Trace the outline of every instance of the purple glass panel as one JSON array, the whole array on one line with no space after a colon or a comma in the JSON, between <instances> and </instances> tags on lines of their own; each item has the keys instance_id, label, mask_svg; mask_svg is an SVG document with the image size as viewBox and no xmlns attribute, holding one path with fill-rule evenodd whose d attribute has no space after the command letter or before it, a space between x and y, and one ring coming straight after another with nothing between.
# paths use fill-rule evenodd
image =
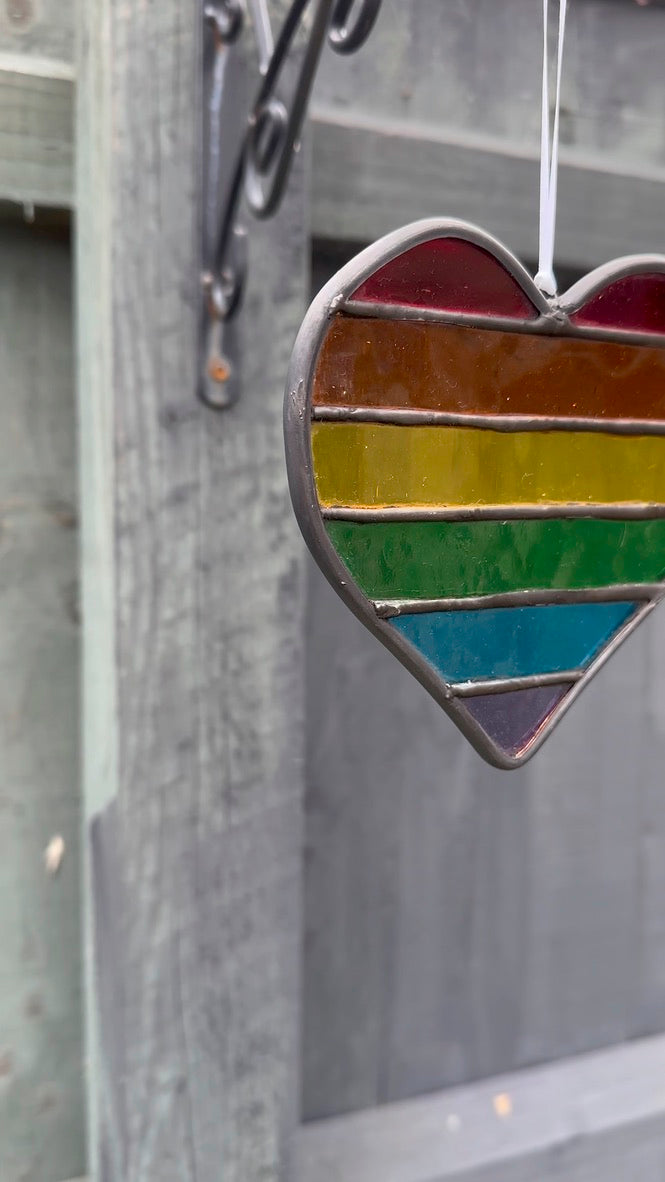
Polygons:
<instances>
[{"instance_id":1,"label":"purple glass panel","mask_svg":"<svg viewBox=\"0 0 665 1182\"><path fill-rule=\"evenodd\" d=\"M457 238L438 238L418 245L406 251L380 268L353 293L353 300L512 317L519 319L534 319L538 314L518 283L492 254L475 244Z\"/></svg>"},{"instance_id":2,"label":"purple glass panel","mask_svg":"<svg viewBox=\"0 0 665 1182\"><path fill-rule=\"evenodd\" d=\"M563 685L549 686L476 696L464 699L464 706L489 737L508 755L517 755L526 747L552 712L569 691L572 686L568 683Z\"/></svg>"},{"instance_id":3,"label":"purple glass panel","mask_svg":"<svg viewBox=\"0 0 665 1182\"><path fill-rule=\"evenodd\" d=\"M610 327L643 332L665 333L665 274L653 273L630 275L609 284L607 288L597 294L581 309L570 317L572 322L580 325Z\"/></svg>"}]
</instances>

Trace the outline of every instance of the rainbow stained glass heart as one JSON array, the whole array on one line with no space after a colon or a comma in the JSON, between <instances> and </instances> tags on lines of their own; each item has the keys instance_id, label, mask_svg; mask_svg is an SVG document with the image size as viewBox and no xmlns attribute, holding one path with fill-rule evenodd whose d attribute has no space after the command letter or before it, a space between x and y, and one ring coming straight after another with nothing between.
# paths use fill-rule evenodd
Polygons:
<instances>
[{"instance_id":1,"label":"rainbow stained glass heart","mask_svg":"<svg viewBox=\"0 0 665 1182\"><path fill-rule=\"evenodd\" d=\"M342 269L320 293L307 314L295 345L286 391L285 424L289 480L294 507L306 541L328 579L356 614L429 690L484 757L499 767L517 767L533 754L591 677L665 593L665 257L633 256L600 267L555 301L545 297L513 254L479 228L449 220L417 223L379 241Z\"/></svg>"}]
</instances>

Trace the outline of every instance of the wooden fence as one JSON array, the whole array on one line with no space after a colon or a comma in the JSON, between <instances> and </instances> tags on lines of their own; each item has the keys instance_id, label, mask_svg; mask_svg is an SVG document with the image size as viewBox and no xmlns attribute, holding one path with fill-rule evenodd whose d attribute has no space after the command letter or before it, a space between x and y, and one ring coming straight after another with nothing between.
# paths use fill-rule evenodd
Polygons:
<instances>
[{"instance_id":1,"label":"wooden fence","mask_svg":"<svg viewBox=\"0 0 665 1182\"><path fill-rule=\"evenodd\" d=\"M192 0L84 0L79 7L52 0L8 0L0 16L0 200L3 204L0 341L5 386L0 437L0 837L0 1178L5 1182L59 1182L87 1172L100 1182L582 1182L660 1182L665 1171L665 800L661 770L665 755L665 618L654 614L595 682L533 763L511 775L485 767L420 688L352 619L308 562L289 507L281 442L281 395L291 344L308 298L310 248L316 285L355 247L406 221L438 212L477 220L532 262L536 251L541 8L531 0L388 0L370 43L354 58L323 61L308 134L278 220L250 228L250 283L241 327L246 389L236 409L217 416L196 403L198 23ZM558 254L560 268L576 274L619 253L665 249L665 10L624 0L571 0L564 86ZM49 209L76 211L71 247ZM15 204L38 207L35 226L17 227ZM270 0L277 21L287 0Z\"/></svg>"}]
</instances>

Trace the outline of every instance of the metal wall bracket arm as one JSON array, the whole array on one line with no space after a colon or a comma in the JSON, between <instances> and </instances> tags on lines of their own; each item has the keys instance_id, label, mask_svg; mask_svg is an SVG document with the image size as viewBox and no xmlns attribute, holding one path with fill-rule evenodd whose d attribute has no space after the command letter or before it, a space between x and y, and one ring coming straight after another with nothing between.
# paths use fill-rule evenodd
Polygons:
<instances>
[{"instance_id":1,"label":"metal wall bracket arm","mask_svg":"<svg viewBox=\"0 0 665 1182\"><path fill-rule=\"evenodd\" d=\"M247 11L241 0L203 0L203 171L201 365L199 393L205 403L219 409L232 405L240 395L239 352L233 322L241 305L247 264L246 232L237 224L243 196L252 215L263 220L274 215L281 204L299 142L325 40L340 54L353 53L365 43L379 14L382 0L317 0L292 95L287 100L283 93L283 73L312 0L294 0L274 42L266 0L246 0L257 43L259 83L253 101L247 102L247 81L234 50L246 24Z\"/></svg>"}]
</instances>

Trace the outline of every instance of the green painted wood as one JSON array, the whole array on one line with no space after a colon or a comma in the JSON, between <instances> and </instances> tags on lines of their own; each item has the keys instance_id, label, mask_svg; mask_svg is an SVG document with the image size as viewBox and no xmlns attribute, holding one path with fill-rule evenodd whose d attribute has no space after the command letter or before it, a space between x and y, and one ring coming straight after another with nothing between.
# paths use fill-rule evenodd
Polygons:
<instances>
[{"instance_id":1,"label":"green painted wood","mask_svg":"<svg viewBox=\"0 0 665 1182\"><path fill-rule=\"evenodd\" d=\"M391 522L366 524L336 520L326 521L326 530L335 548L365 595L375 599L406 598L423 599L495 594L530 589L574 589L659 580L665 571L665 521L596 521L584 518L575 520L547 519L543 520L456 522Z\"/></svg>"},{"instance_id":2,"label":"green painted wood","mask_svg":"<svg viewBox=\"0 0 665 1182\"><path fill-rule=\"evenodd\" d=\"M3 0L0 4L0 199L68 208L73 205L73 162L74 54L76 6L73 0Z\"/></svg>"},{"instance_id":3,"label":"green painted wood","mask_svg":"<svg viewBox=\"0 0 665 1182\"><path fill-rule=\"evenodd\" d=\"M16 223L0 222L0 370L3 379L0 406L0 921L0 1175L2 1182L57 1182L81 1173L85 1166L80 961L78 722L78 631L76 470L70 262L68 245L29 232ZM44 853L50 845L56 861L60 841L61 860L57 872L48 872Z\"/></svg>"},{"instance_id":4,"label":"green painted wood","mask_svg":"<svg viewBox=\"0 0 665 1182\"><path fill-rule=\"evenodd\" d=\"M73 206L73 113L74 97L73 74L72 69L62 69L53 76L51 63L47 63L42 74L33 73L36 63L28 59L5 61L0 54L0 199L48 206L69 207Z\"/></svg>"}]
</instances>

